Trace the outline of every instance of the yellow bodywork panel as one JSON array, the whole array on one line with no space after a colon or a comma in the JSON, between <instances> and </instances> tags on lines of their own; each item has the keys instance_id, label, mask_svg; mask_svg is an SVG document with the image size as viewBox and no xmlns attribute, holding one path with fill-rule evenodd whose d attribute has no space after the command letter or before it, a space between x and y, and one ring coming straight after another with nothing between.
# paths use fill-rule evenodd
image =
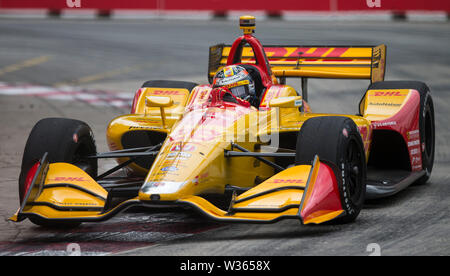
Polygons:
<instances>
[{"instance_id":1,"label":"yellow bodywork panel","mask_svg":"<svg viewBox=\"0 0 450 276\"><path fill-rule=\"evenodd\" d=\"M361 104L363 117L371 121L375 121L384 120L388 118L393 116L402 109L403 105L407 102L410 96L410 89L391 89L389 90L368 90L364 99Z\"/></svg>"},{"instance_id":2,"label":"yellow bodywork panel","mask_svg":"<svg viewBox=\"0 0 450 276\"><path fill-rule=\"evenodd\" d=\"M25 205L21 213L33 213L45 218L50 218L57 219L66 218L87 217L96 215L102 211L104 206L107 195L107 191L103 189L100 185L81 169L71 164L65 163L54 163L49 164L48 171L43 184L39 189L38 195L30 205Z\"/></svg>"},{"instance_id":3,"label":"yellow bodywork panel","mask_svg":"<svg viewBox=\"0 0 450 276\"><path fill-rule=\"evenodd\" d=\"M176 201L179 203L184 203L194 207L201 211L212 219L225 222L271 222L284 217L298 218L297 215L298 209L289 209L280 213L236 213L232 215L229 215L224 211L218 208L206 200L200 197L196 196L192 196L187 198Z\"/></svg>"},{"instance_id":4,"label":"yellow bodywork panel","mask_svg":"<svg viewBox=\"0 0 450 276\"><path fill-rule=\"evenodd\" d=\"M294 204L299 204L303 195L303 189L305 188L311 168L309 165L302 165L289 168L279 173L262 183L237 197L236 202L243 201L242 202L234 204L233 207L243 210L246 208L280 208ZM254 196L263 192L278 189L277 191L265 196L255 197ZM249 197L249 200L241 201ZM294 189L295 193L292 192Z\"/></svg>"},{"instance_id":5,"label":"yellow bodywork panel","mask_svg":"<svg viewBox=\"0 0 450 276\"><path fill-rule=\"evenodd\" d=\"M177 202L188 204L195 207L212 218L220 221L253 222L271 222L283 218L299 218L298 211L303 194L312 166L308 165L301 165L286 169L237 197L233 199L232 205L230 207L231 212L223 211L204 199L196 196L189 197L178 200ZM273 212L269 210L280 210L277 212Z\"/></svg>"},{"instance_id":6,"label":"yellow bodywork panel","mask_svg":"<svg viewBox=\"0 0 450 276\"><path fill-rule=\"evenodd\" d=\"M272 85L265 93L261 102L260 107L260 108L264 109L264 108L268 107L270 101L274 99L288 97L293 97L298 96L298 95L294 88L291 87L287 85Z\"/></svg>"},{"instance_id":7,"label":"yellow bodywork panel","mask_svg":"<svg viewBox=\"0 0 450 276\"><path fill-rule=\"evenodd\" d=\"M9 219L13 221L19 221L30 215L35 216L51 221L99 221L107 219L116 213L134 205L141 203L135 198L124 201L113 208L105 212L104 208L107 197L107 191L100 186L97 182L81 169L71 164L65 163L52 163L43 169L46 173L45 179L38 183L36 181L32 188L37 192L34 198L26 198L20 209Z\"/></svg>"},{"instance_id":8,"label":"yellow bodywork panel","mask_svg":"<svg viewBox=\"0 0 450 276\"><path fill-rule=\"evenodd\" d=\"M190 92L186 89L180 88L150 88L141 88L142 90L141 95L136 103L136 107L135 114L145 114L151 116L160 116L160 111L159 107L147 107L145 101L148 96L153 97L153 96L158 97L170 97L174 104L169 107L165 108L165 111L168 116L174 116L172 117L180 116L184 112L184 108Z\"/></svg>"},{"instance_id":9,"label":"yellow bodywork panel","mask_svg":"<svg viewBox=\"0 0 450 276\"><path fill-rule=\"evenodd\" d=\"M58 184L65 183L81 187L90 191L96 194L100 197L106 198L108 192L100 186L96 181L85 172L79 168L71 164L65 163L53 163L49 165L49 170L45 179L45 183L44 188L53 184Z\"/></svg>"},{"instance_id":10,"label":"yellow bodywork panel","mask_svg":"<svg viewBox=\"0 0 450 276\"><path fill-rule=\"evenodd\" d=\"M262 183L237 197L233 197L229 210L225 211L218 208L209 202L202 198L197 196L190 196L176 201L179 203L183 203L194 207L214 220L226 222L271 223L281 219L291 218L301 220L303 224L322 223L334 219L345 212L342 209L338 210L316 208L313 213L308 213L306 218L301 217L304 209L310 203L310 199L315 193L329 194L324 192L338 187L328 186L316 187L316 182L321 164L318 158L316 158L313 166L309 165L300 165L289 168L279 173ZM317 206L313 202L312 206L313 210ZM311 211L311 204L309 208Z\"/></svg>"}]
</instances>

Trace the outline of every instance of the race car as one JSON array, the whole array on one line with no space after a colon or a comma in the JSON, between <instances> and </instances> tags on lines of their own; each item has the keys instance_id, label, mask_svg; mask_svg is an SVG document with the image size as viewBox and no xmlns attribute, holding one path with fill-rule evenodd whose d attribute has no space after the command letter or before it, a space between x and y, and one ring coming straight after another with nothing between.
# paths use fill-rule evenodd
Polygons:
<instances>
[{"instance_id":1,"label":"race car","mask_svg":"<svg viewBox=\"0 0 450 276\"><path fill-rule=\"evenodd\" d=\"M64 118L48 118L40 120L31 131L25 147L19 179L20 208L10 220L18 222L27 218L37 225L74 227L84 222L104 221L132 206L178 206L192 208L219 222L271 223L284 219L297 219L303 224L317 224L331 221L341 223L355 221L366 199L374 199L393 195L410 185L424 183L430 178L434 160L435 132L433 99L426 84L416 81L384 81L386 58L386 46L263 46L255 36L255 17L244 16L239 19L243 35L237 38L232 45L219 44L210 47L208 73L209 84L199 85L192 82L155 80L146 82L135 94L130 114L114 118L107 127L106 135L110 152L98 153L92 131L85 122ZM368 79L371 83L360 101L358 115L312 113L308 100L308 78ZM116 158L118 165L104 172L98 173L98 159ZM286 84L286 78L301 78L300 92Z\"/></svg>"}]
</instances>

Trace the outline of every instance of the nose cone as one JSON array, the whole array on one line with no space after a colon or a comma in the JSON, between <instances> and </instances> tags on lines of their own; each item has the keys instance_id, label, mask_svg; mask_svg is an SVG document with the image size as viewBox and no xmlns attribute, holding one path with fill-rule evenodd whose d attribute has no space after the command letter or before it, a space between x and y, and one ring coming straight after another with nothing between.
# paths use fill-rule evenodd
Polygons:
<instances>
[{"instance_id":1,"label":"nose cone","mask_svg":"<svg viewBox=\"0 0 450 276\"><path fill-rule=\"evenodd\" d=\"M234 137L235 122L251 110L243 107L237 107L232 109L220 108L208 108L195 110L187 113L172 129L152 167L140 192L140 199L146 201L152 198L164 201L173 201L186 197L206 193L223 193L226 183L227 174L224 150L230 146L230 142Z\"/></svg>"},{"instance_id":2,"label":"nose cone","mask_svg":"<svg viewBox=\"0 0 450 276\"><path fill-rule=\"evenodd\" d=\"M218 149L216 143L208 143L186 142L182 143L166 141L166 145L162 149L159 155L147 177L145 182L139 194L140 199L146 201L150 200L173 201L185 197L201 193L205 183L212 176L214 170L213 166L208 166L207 160L212 160L209 164L214 162L219 156L223 149Z\"/></svg>"}]
</instances>

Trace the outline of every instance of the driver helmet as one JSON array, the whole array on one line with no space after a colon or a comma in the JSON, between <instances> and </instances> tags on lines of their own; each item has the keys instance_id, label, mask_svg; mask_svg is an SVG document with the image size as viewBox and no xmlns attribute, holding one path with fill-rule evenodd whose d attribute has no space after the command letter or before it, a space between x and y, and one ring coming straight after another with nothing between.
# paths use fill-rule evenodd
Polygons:
<instances>
[{"instance_id":1,"label":"driver helmet","mask_svg":"<svg viewBox=\"0 0 450 276\"><path fill-rule=\"evenodd\" d=\"M255 85L253 80L248 72L244 67L237 65L229 65L219 70L216 74L213 81L213 88L221 87L229 89L233 95L237 97L247 101L251 101L255 96Z\"/></svg>"}]
</instances>

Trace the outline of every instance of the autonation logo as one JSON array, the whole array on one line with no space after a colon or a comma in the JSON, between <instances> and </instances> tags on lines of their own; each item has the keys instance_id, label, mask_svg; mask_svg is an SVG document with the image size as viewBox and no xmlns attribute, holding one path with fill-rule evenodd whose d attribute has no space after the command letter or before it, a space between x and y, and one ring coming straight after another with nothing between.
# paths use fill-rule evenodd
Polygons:
<instances>
[{"instance_id":1,"label":"autonation logo","mask_svg":"<svg viewBox=\"0 0 450 276\"><path fill-rule=\"evenodd\" d=\"M66 0L66 3L67 7L72 8L81 8L81 0Z\"/></svg>"}]
</instances>

